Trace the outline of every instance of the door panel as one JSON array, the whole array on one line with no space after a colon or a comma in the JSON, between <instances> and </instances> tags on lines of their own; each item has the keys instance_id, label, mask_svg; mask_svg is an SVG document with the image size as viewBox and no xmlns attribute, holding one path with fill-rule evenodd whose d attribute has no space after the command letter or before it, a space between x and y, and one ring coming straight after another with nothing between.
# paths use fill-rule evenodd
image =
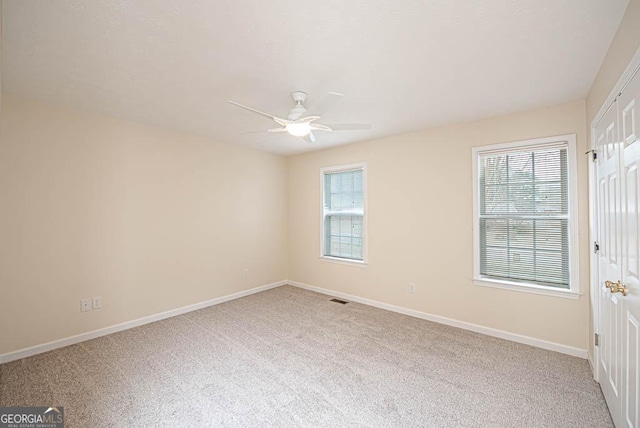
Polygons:
<instances>
[{"instance_id":1,"label":"door panel","mask_svg":"<svg viewBox=\"0 0 640 428\"><path fill-rule=\"evenodd\" d=\"M615 296L611 297L607 296L605 298L609 299L609 335L608 333L609 342L607 351L609 355L608 359L610 367L608 381L613 392L613 396L618 400L620 396L619 384L620 376L620 354L621 342L620 338L621 328L621 307L620 300Z\"/></svg>"},{"instance_id":2,"label":"door panel","mask_svg":"<svg viewBox=\"0 0 640 428\"><path fill-rule=\"evenodd\" d=\"M625 274L626 278L633 278L636 282L639 278L638 271L638 267L639 263L638 258L638 189L638 166L634 164L626 170L626 189L625 193L626 205L626 212L625 233L626 237L624 254L626 263L624 264L626 269Z\"/></svg>"},{"instance_id":3,"label":"door panel","mask_svg":"<svg viewBox=\"0 0 640 428\"><path fill-rule=\"evenodd\" d=\"M609 263L614 267L618 266L618 217L620 216L618 195L617 176L617 172L615 171L606 177L609 185L608 198L609 203L608 212L608 225L607 234L609 242Z\"/></svg>"}]
</instances>

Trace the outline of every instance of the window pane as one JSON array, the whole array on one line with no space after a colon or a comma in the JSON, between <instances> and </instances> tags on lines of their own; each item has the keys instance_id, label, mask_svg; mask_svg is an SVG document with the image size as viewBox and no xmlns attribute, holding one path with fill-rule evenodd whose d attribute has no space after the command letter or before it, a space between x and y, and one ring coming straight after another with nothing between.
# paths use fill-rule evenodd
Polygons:
<instances>
[{"instance_id":1,"label":"window pane","mask_svg":"<svg viewBox=\"0 0 640 428\"><path fill-rule=\"evenodd\" d=\"M479 180L483 181L487 185L499 184L506 181L507 169L506 156L494 156L490 157L488 156L480 159L480 165L481 163L480 172L481 176Z\"/></svg>"},{"instance_id":2,"label":"window pane","mask_svg":"<svg viewBox=\"0 0 640 428\"><path fill-rule=\"evenodd\" d=\"M363 218L361 217L352 217L352 236L355 237L362 238L363 236Z\"/></svg>"},{"instance_id":3,"label":"window pane","mask_svg":"<svg viewBox=\"0 0 640 428\"><path fill-rule=\"evenodd\" d=\"M349 194L353 193L353 172L346 172L342 174L342 178L341 182L342 184L341 193Z\"/></svg>"},{"instance_id":4,"label":"window pane","mask_svg":"<svg viewBox=\"0 0 640 428\"><path fill-rule=\"evenodd\" d=\"M357 211L363 211L364 205L364 201L363 194L361 193L356 193L354 194L353 203L353 209Z\"/></svg>"},{"instance_id":5,"label":"window pane","mask_svg":"<svg viewBox=\"0 0 640 428\"><path fill-rule=\"evenodd\" d=\"M537 252L537 259L536 272L538 281L543 282L560 285L568 281L568 270L563 269L563 263L558 263L559 258L562 262L562 255L557 252Z\"/></svg>"},{"instance_id":6,"label":"window pane","mask_svg":"<svg viewBox=\"0 0 640 428\"><path fill-rule=\"evenodd\" d=\"M536 212L534 196L534 185L530 182L520 182L522 183L508 185L509 213L514 214L526 215Z\"/></svg>"},{"instance_id":7,"label":"window pane","mask_svg":"<svg viewBox=\"0 0 640 428\"><path fill-rule=\"evenodd\" d=\"M340 217L340 235L343 236L351 236L352 234L352 220L350 216L342 216L344 217Z\"/></svg>"},{"instance_id":8,"label":"window pane","mask_svg":"<svg viewBox=\"0 0 640 428\"><path fill-rule=\"evenodd\" d=\"M519 153L508 155L507 159L508 165L508 172L509 182L514 184L519 183L531 183L533 180L533 153Z\"/></svg>"},{"instance_id":9,"label":"window pane","mask_svg":"<svg viewBox=\"0 0 640 428\"><path fill-rule=\"evenodd\" d=\"M356 245L355 241L354 244L352 248L353 253L352 254L352 258L358 260L363 260L363 247L360 243L360 245Z\"/></svg>"},{"instance_id":10,"label":"window pane","mask_svg":"<svg viewBox=\"0 0 640 428\"><path fill-rule=\"evenodd\" d=\"M535 281L535 265L534 260L535 256L533 251L511 249L509 255L509 263L510 277L525 280Z\"/></svg>"},{"instance_id":11,"label":"window pane","mask_svg":"<svg viewBox=\"0 0 640 428\"><path fill-rule=\"evenodd\" d=\"M486 240L486 245L491 246L508 247L508 228L507 230L508 223L508 219L486 219L485 221L481 220L481 227L485 228ZM484 227L482 226L484 223Z\"/></svg>"},{"instance_id":12,"label":"window pane","mask_svg":"<svg viewBox=\"0 0 640 428\"><path fill-rule=\"evenodd\" d=\"M564 183L558 182L554 183L541 183L536 185L536 202L537 212L544 213L556 213L561 214L567 212L566 207L566 201L564 201L563 188Z\"/></svg>"},{"instance_id":13,"label":"window pane","mask_svg":"<svg viewBox=\"0 0 640 428\"><path fill-rule=\"evenodd\" d=\"M354 190L359 192L362 193L363 185L363 170L353 171L354 186Z\"/></svg>"},{"instance_id":14,"label":"window pane","mask_svg":"<svg viewBox=\"0 0 640 428\"><path fill-rule=\"evenodd\" d=\"M339 192L341 185L341 179L342 175L340 174L329 174L329 178L330 176L331 178L330 188L332 193L339 193Z\"/></svg>"},{"instance_id":15,"label":"window pane","mask_svg":"<svg viewBox=\"0 0 640 428\"><path fill-rule=\"evenodd\" d=\"M484 252L484 258L482 261L485 263L481 265L483 275L500 277L503 276L505 271L508 271L508 265L507 261L508 257L508 250L505 248L486 248Z\"/></svg>"},{"instance_id":16,"label":"window pane","mask_svg":"<svg viewBox=\"0 0 640 428\"><path fill-rule=\"evenodd\" d=\"M332 255L336 255L336 256L340 254L340 238L335 236L331 236L331 241L330 254Z\"/></svg>"},{"instance_id":17,"label":"window pane","mask_svg":"<svg viewBox=\"0 0 640 428\"><path fill-rule=\"evenodd\" d=\"M337 211L341 210L341 194L337 193L331 193L330 196L330 203L329 207L328 207L330 211Z\"/></svg>"},{"instance_id":18,"label":"window pane","mask_svg":"<svg viewBox=\"0 0 640 428\"><path fill-rule=\"evenodd\" d=\"M509 203L508 196L507 186L502 184L498 185L488 185L485 187L480 189L481 205L481 214L499 214L508 212Z\"/></svg>"},{"instance_id":19,"label":"window pane","mask_svg":"<svg viewBox=\"0 0 640 428\"><path fill-rule=\"evenodd\" d=\"M535 235L534 226L534 220L511 219L509 222L509 246L517 248L534 248Z\"/></svg>"},{"instance_id":20,"label":"window pane","mask_svg":"<svg viewBox=\"0 0 640 428\"><path fill-rule=\"evenodd\" d=\"M567 220L536 220L536 245L538 249L547 250L554 250L562 247L563 243L563 237L566 232L566 228Z\"/></svg>"},{"instance_id":21,"label":"window pane","mask_svg":"<svg viewBox=\"0 0 640 428\"><path fill-rule=\"evenodd\" d=\"M539 182L548 181L561 181L562 179L561 162L563 161L561 150L544 150L534 153L534 159L536 167L535 172L535 180Z\"/></svg>"},{"instance_id":22,"label":"window pane","mask_svg":"<svg viewBox=\"0 0 640 428\"><path fill-rule=\"evenodd\" d=\"M340 210L348 210L352 209L353 203L353 194L351 193L342 193L341 196Z\"/></svg>"}]
</instances>

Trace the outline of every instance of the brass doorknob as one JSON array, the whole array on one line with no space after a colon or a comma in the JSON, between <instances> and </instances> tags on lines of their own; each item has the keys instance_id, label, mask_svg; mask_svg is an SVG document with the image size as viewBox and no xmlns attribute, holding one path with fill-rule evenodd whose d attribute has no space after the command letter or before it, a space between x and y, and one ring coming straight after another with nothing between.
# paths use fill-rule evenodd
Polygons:
<instances>
[{"instance_id":1,"label":"brass doorknob","mask_svg":"<svg viewBox=\"0 0 640 428\"><path fill-rule=\"evenodd\" d=\"M606 280L605 283L605 287L609 289L611 289L611 288L615 283L609 280Z\"/></svg>"},{"instance_id":2,"label":"brass doorknob","mask_svg":"<svg viewBox=\"0 0 640 428\"><path fill-rule=\"evenodd\" d=\"M618 283L612 283L611 287L610 288L611 293L622 293L623 296L626 296L628 293L628 288L624 285L620 283L620 281L616 282Z\"/></svg>"}]
</instances>

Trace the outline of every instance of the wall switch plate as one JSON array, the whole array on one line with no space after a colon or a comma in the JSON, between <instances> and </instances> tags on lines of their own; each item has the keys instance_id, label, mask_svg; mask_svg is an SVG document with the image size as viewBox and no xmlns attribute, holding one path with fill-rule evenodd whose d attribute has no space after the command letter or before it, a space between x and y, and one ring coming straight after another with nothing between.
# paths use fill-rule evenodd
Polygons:
<instances>
[{"instance_id":1,"label":"wall switch plate","mask_svg":"<svg viewBox=\"0 0 640 428\"><path fill-rule=\"evenodd\" d=\"M91 300L89 299L82 299L81 302L81 312L86 312L91 310Z\"/></svg>"},{"instance_id":2,"label":"wall switch plate","mask_svg":"<svg viewBox=\"0 0 640 428\"><path fill-rule=\"evenodd\" d=\"M244 270L243 268L243 276L244 278L248 277L249 271L248 267L247 269L246 267Z\"/></svg>"},{"instance_id":3,"label":"wall switch plate","mask_svg":"<svg viewBox=\"0 0 640 428\"><path fill-rule=\"evenodd\" d=\"M413 283L409 283L409 292L411 293L415 293L416 289L415 288L415 284Z\"/></svg>"},{"instance_id":4,"label":"wall switch plate","mask_svg":"<svg viewBox=\"0 0 640 428\"><path fill-rule=\"evenodd\" d=\"M97 309L101 308L101 296L98 296L93 298L93 309Z\"/></svg>"}]
</instances>

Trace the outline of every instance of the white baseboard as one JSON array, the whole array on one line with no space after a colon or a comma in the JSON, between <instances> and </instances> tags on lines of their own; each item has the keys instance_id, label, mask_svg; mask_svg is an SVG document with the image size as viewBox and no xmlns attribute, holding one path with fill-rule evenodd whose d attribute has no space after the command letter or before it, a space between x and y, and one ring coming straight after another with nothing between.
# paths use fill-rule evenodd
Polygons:
<instances>
[{"instance_id":1,"label":"white baseboard","mask_svg":"<svg viewBox=\"0 0 640 428\"><path fill-rule=\"evenodd\" d=\"M339 292L294 281L280 281L233 294L190 305L100 329L65 338L3 354L0 354L0 364L24 358L92 339L168 318L222 303L288 284L300 288L328 295L398 313L483 334L558 352L577 357L588 359L588 351L583 349L568 346L475 324L426 313L344 293Z\"/></svg>"},{"instance_id":2,"label":"white baseboard","mask_svg":"<svg viewBox=\"0 0 640 428\"><path fill-rule=\"evenodd\" d=\"M565 354L585 359L588 359L588 350L577 348L522 335L453 319L405 308L357 296L326 289L295 281L287 281L289 285L359 303L402 314L475 332L503 339Z\"/></svg>"},{"instance_id":3,"label":"white baseboard","mask_svg":"<svg viewBox=\"0 0 640 428\"><path fill-rule=\"evenodd\" d=\"M26 348L4 354L0 354L0 364L24 358L74 344L121 331L179 315L222 303L233 300L288 284L288 281L280 281L247 290L175 309L164 312L96 330Z\"/></svg>"}]
</instances>

